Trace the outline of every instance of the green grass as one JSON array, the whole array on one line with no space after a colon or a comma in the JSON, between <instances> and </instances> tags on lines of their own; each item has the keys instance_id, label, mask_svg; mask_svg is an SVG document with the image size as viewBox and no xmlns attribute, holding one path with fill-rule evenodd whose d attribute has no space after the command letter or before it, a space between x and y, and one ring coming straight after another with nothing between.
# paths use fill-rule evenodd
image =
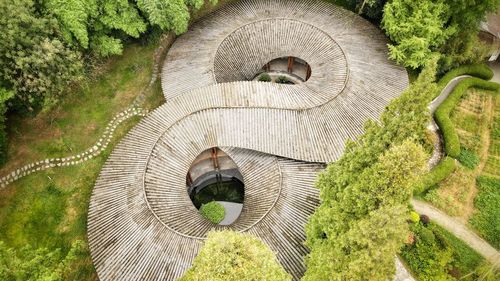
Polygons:
<instances>
[{"instance_id":1,"label":"green grass","mask_svg":"<svg viewBox=\"0 0 500 281\"><path fill-rule=\"evenodd\" d=\"M477 178L478 193L474 201L474 205L478 212L470 219L470 223L490 244L498 249L500 248L500 179L482 176Z\"/></svg>"},{"instance_id":2,"label":"green grass","mask_svg":"<svg viewBox=\"0 0 500 281\"><path fill-rule=\"evenodd\" d=\"M116 114L126 109L140 92L146 87L150 80L155 46L142 46L134 44L125 49L123 56L111 58L100 67L95 75L80 88L76 88L65 97L57 107L47 112L43 112L34 118L11 116L9 122L10 160L2 170L4 174L13 168L49 157L67 156L82 152L98 140L107 124ZM60 248L64 256L70 248L72 242L79 239L86 242L87 214L92 189L102 167L115 144L139 121L139 117L134 117L119 126L109 147L98 157L77 166L56 168L38 172L16 181L0 192L0 239L10 247L19 249L26 245L31 245L36 248L45 247L51 250ZM87 247L84 252L68 269L72 280L95 280L96 276ZM148 94L145 106L150 109L164 102L160 85L158 81Z\"/></svg>"}]
</instances>

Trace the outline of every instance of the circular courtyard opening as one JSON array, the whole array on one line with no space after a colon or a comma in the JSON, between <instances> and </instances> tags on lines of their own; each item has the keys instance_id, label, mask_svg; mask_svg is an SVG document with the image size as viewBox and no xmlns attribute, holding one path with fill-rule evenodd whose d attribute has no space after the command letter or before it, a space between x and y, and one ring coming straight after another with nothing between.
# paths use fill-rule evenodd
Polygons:
<instances>
[{"instance_id":1,"label":"circular courtyard opening","mask_svg":"<svg viewBox=\"0 0 500 281\"><path fill-rule=\"evenodd\" d=\"M308 80L311 76L311 68L309 64L304 60L291 56L287 56L274 59L265 64L259 72L253 79L255 81L268 82L272 82L282 84L299 84L304 82Z\"/></svg>"},{"instance_id":2,"label":"circular courtyard opening","mask_svg":"<svg viewBox=\"0 0 500 281\"><path fill-rule=\"evenodd\" d=\"M225 152L220 149L215 147L204 151L194 160L187 174L186 181L187 191L193 204L205 218L220 225L229 225L236 221L240 215L243 208L244 198L244 186L243 177L236 164Z\"/></svg>"}]
</instances>

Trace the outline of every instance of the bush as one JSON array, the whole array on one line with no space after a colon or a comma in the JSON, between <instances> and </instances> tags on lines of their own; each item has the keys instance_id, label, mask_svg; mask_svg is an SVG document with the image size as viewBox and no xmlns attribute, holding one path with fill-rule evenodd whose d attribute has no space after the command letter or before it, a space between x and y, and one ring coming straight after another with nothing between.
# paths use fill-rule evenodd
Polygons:
<instances>
[{"instance_id":1,"label":"bush","mask_svg":"<svg viewBox=\"0 0 500 281\"><path fill-rule=\"evenodd\" d=\"M202 205L199 210L202 216L214 223L217 224L221 222L224 219L225 215L225 208L219 203L215 201L213 201Z\"/></svg>"},{"instance_id":2,"label":"bush","mask_svg":"<svg viewBox=\"0 0 500 281\"><path fill-rule=\"evenodd\" d=\"M463 148L457 158L457 160L459 160L462 165L470 169L473 169L479 164L480 160L478 155L474 152L469 150L464 149Z\"/></svg>"},{"instance_id":3,"label":"bush","mask_svg":"<svg viewBox=\"0 0 500 281\"><path fill-rule=\"evenodd\" d=\"M286 84L290 82L288 78L284 76L280 76L274 81L277 83L282 84Z\"/></svg>"},{"instance_id":4,"label":"bush","mask_svg":"<svg viewBox=\"0 0 500 281\"><path fill-rule=\"evenodd\" d=\"M453 280L452 276L458 279L469 277L467 280L478 280L478 276L477 271L478 267L482 266L483 260L481 256L452 234L438 226L432 223L427 224L420 223L410 226L411 230L415 234L416 243L403 246L401 255L406 261L413 272L416 273L419 280Z\"/></svg>"},{"instance_id":5,"label":"bush","mask_svg":"<svg viewBox=\"0 0 500 281\"><path fill-rule=\"evenodd\" d=\"M207 239L198 255L193 261L193 265L180 280L182 281L201 280L235 280L242 281L265 280L282 281L291 280L292 278L283 268L278 262L274 253L260 240L252 235L239 233L227 230L219 232L210 232Z\"/></svg>"},{"instance_id":6,"label":"bush","mask_svg":"<svg viewBox=\"0 0 500 281\"><path fill-rule=\"evenodd\" d=\"M477 177L476 184L478 189L478 193L474 201L474 205L478 212L474 214L470 221L471 225L488 241L496 248L500 248L500 187L500 179L484 176Z\"/></svg>"},{"instance_id":7,"label":"bush","mask_svg":"<svg viewBox=\"0 0 500 281\"><path fill-rule=\"evenodd\" d=\"M410 213L410 219L413 223L417 223L420 222L420 218L419 214L413 211L411 212Z\"/></svg>"},{"instance_id":8,"label":"bush","mask_svg":"<svg viewBox=\"0 0 500 281\"><path fill-rule=\"evenodd\" d=\"M458 135L450 118L450 113L455 107L466 90L472 87L476 87L482 89L496 91L500 88L500 84L490 82L477 78L468 78L461 81L450 94L446 100L438 107L435 113L435 119L442 132L445 146L445 151L449 157L457 158L460 153L460 144Z\"/></svg>"},{"instance_id":9,"label":"bush","mask_svg":"<svg viewBox=\"0 0 500 281\"><path fill-rule=\"evenodd\" d=\"M258 79L258 81L265 82L270 82L272 81L271 76L267 73L264 73L260 74L260 75Z\"/></svg>"},{"instance_id":10,"label":"bush","mask_svg":"<svg viewBox=\"0 0 500 281\"><path fill-rule=\"evenodd\" d=\"M425 192L445 179L455 170L456 166L456 161L452 158L446 157L441 160L441 162L437 165L428 173L423 176L419 183L415 186L414 190L414 194L420 194Z\"/></svg>"}]
</instances>

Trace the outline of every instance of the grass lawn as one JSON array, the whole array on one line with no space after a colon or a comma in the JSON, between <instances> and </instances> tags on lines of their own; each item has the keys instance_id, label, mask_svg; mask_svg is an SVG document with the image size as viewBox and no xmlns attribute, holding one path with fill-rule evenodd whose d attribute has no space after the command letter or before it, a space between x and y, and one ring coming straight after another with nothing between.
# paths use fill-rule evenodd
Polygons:
<instances>
[{"instance_id":1,"label":"grass lawn","mask_svg":"<svg viewBox=\"0 0 500 281\"><path fill-rule=\"evenodd\" d=\"M475 212L474 203L474 199L477 193L476 182L476 177L480 175L484 170L489 169L488 162L495 162L490 160L493 148L495 139L491 137L494 130L491 126L495 110L498 106L498 94L488 91L482 90L470 89L464 96L461 101L452 113L451 118L458 132L462 149L460 159L462 163L474 163L469 165L459 164L458 168L446 179L439 184L437 188L430 191L425 195L425 199L429 201L450 215L455 216L466 223Z\"/></svg>"},{"instance_id":2,"label":"grass lawn","mask_svg":"<svg viewBox=\"0 0 500 281\"><path fill-rule=\"evenodd\" d=\"M100 67L97 73L79 89L69 92L57 107L47 112L42 112L34 118L10 116L8 122L9 144L9 161L2 169L2 174L22 165L49 157L58 157L71 155L83 151L90 146L98 139L113 116L127 108L138 94L146 87L150 80L152 72L154 45L146 46L133 44L126 48L122 56L111 58ZM139 121L139 117L133 117L118 127L112 142L105 152L92 160L76 166L51 169L33 174L13 183L0 192L0 239L10 247L18 249L29 243L35 248L44 247L51 249L60 248L67 252L72 242L78 239L86 241L87 213L89 201L94 183L102 166L115 144ZM71 280L97 280L88 252L71 266ZM158 81L148 94L145 107L150 109L156 107L164 101Z\"/></svg>"}]
</instances>

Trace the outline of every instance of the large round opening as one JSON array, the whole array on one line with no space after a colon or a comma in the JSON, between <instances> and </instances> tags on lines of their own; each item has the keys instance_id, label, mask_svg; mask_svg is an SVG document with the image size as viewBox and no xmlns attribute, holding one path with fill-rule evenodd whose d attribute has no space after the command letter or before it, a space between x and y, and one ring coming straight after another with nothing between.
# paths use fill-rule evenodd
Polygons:
<instances>
[{"instance_id":1,"label":"large round opening","mask_svg":"<svg viewBox=\"0 0 500 281\"><path fill-rule=\"evenodd\" d=\"M243 178L236 164L228 155L218 148L212 148L203 152L195 159L188 172L186 180L188 194L193 204L205 218L215 223L222 225L229 225L236 221L242 211L244 199L244 187Z\"/></svg>"},{"instance_id":2,"label":"large round opening","mask_svg":"<svg viewBox=\"0 0 500 281\"><path fill-rule=\"evenodd\" d=\"M270 82L281 84L299 84L308 80L311 76L311 68L309 64L304 60L291 56L274 59L264 65L254 78L253 81Z\"/></svg>"}]
</instances>

